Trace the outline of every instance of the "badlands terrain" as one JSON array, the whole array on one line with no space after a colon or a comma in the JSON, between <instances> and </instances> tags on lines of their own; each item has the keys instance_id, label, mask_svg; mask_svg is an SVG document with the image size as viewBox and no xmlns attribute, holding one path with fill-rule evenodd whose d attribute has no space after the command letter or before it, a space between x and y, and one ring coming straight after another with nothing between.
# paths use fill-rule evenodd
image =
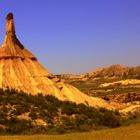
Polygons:
<instances>
[{"instance_id":1,"label":"badlands terrain","mask_svg":"<svg viewBox=\"0 0 140 140\"><path fill-rule=\"evenodd\" d=\"M6 18L6 35L0 50L0 135L13 134L58 134L98 130L113 128L134 123L139 122L140 117L140 67L128 67L116 65L100 69L81 75L70 75L68 74L55 76L49 72L40 64L35 56L22 45L17 37L14 22L14 17L12 13L9 13Z\"/></svg>"},{"instance_id":2,"label":"badlands terrain","mask_svg":"<svg viewBox=\"0 0 140 140\"><path fill-rule=\"evenodd\" d=\"M96 97L104 97L104 96L108 97L112 95L115 96L131 94L131 95L133 94L139 98L140 86L140 66L136 67L130 67L118 65L111 65L113 66L106 67L92 71L88 73L79 75L66 74L60 75L56 75L65 81L73 85L79 89L83 92L91 96Z\"/></svg>"},{"instance_id":3,"label":"badlands terrain","mask_svg":"<svg viewBox=\"0 0 140 140\"><path fill-rule=\"evenodd\" d=\"M76 75L68 74L58 75L58 77L62 79L66 82L76 87L83 92L90 96L95 97L99 97L109 102L116 108L120 109L124 107L126 109L122 109L123 111L128 112L139 110L140 100L140 66L134 67L130 67L118 65L111 65L113 66L105 67L100 69L94 70L88 73L80 75Z\"/></svg>"}]
</instances>

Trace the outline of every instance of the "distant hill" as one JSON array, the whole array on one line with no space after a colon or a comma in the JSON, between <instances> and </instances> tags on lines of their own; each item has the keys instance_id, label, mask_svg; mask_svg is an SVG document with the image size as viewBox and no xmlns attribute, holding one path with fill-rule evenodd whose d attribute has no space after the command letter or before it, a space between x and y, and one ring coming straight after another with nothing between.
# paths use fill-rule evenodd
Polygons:
<instances>
[{"instance_id":1,"label":"distant hill","mask_svg":"<svg viewBox=\"0 0 140 140\"><path fill-rule=\"evenodd\" d=\"M105 78L115 77L120 78L140 78L140 66L134 67L130 67L118 65L114 65L107 67L103 68L90 72L84 75L86 76L96 78L94 77Z\"/></svg>"},{"instance_id":2,"label":"distant hill","mask_svg":"<svg viewBox=\"0 0 140 140\"><path fill-rule=\"evenodd\" d=\"M123 101L126 102L125 98L126 99L130 100L130 99L128 99L129 92L132 97L132 100L136 101L138 100L139 102L140 86L140 66L134 67L130 67L118 65L113 65L111 66L110 66L94 70L85 74L79 75L63 74L58 76L66 82L71 84L79 89L83 92L91 96L96 97L100 97L104 99L110 99L114 101L113 98L118 101L119 101L120 97L123 97ZM136 99L133 98L136 97Z\"/></svg>"},{"instance_id":3,"label":"distant hill","mask_svg":"<svg viewBox=\"0 0 140 140\"><path fill-rule=\"evenodd\" d=\"M83 80L81 79L85 80L89 78L91 79L92 78L131 78L140 79L140 66L135 67L131 67L118 65L113 65L111 66L110 66L102 68L95 70L92 71L85 74L80 75L64 74L58 76L61 78L67 80Z\"/></svg>"}]
</instances>

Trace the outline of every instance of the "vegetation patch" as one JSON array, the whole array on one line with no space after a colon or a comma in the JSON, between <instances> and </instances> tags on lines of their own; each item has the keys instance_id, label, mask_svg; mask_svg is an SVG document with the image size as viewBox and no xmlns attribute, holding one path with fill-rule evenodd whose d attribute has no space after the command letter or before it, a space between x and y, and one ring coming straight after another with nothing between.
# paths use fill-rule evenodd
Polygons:
<instances>
[{"instance_id":1,"label":"vegetation patch","mask_svg":"<svg viewBox=\"0 0 140 140\"><path fill-rule=\"evenodd\" d=\"M83 131L93 129L97 129L99 125L100 126L111 127L116 127L120 125L119 113L117 116L113 111L111 111L104 109L96 109L92 107L85 106L84 104L77 104L72 102L64 101L66 102L60 101L56 98L52 96L44 96L41 94L35 95L35 96L21 92L17 92L13 90L11 91L8 90L4 91L0 90L0 131L3 135L3 133L10 134L21 134L44 133L61 133L73 131Z\"/></svg>"},{"instance_id":2,"label":"vegetation patch","mask_svg":"<svg viewBox=\"0 0 140 140\"><path fill-rule=\"evenodd\" d=\"M35 95L35 96L21 92L14 91L14 90L10 91L8 90L4 91L0 90L0 134L56 134L60 134L68 132L79 132L84 131L95 130L108 127L108 128L112 128L120 126L122 124L122 120L120 114L117 112L111 111L104 108L95 108L87 106L83 104L77 104L72 102L66 101L61 101L56 98L53 96L44 96L41 94Z\"/></svg>"}]
</instances>

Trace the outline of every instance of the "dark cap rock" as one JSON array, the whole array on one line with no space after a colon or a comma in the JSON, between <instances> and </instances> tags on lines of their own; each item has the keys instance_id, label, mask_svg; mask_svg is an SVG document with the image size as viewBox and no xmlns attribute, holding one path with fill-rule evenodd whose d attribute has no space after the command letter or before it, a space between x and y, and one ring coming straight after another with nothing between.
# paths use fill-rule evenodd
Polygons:
<instances>
[{"instance_id":1,"label":"dark cap rock","mask_svg":"<svg viewBox=\"0 0 140 140\"><path fill-rule=\"evenodd\" d=\"M6 20L10 20L14 18L13 13L8 13L7 17L6 15Z\"/></svg>"}]
</instances>

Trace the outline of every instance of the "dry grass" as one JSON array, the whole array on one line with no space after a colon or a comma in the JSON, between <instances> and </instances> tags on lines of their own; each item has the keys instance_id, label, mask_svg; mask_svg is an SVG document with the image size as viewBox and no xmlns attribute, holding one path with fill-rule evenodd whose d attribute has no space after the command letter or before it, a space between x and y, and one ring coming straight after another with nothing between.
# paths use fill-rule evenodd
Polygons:
<instances>
[{"instance_id":1,"label":"dry grass","mask_svg":"<svg viewBox=\"0 0 140 140\"><path fill-rule=\"evenodd\" d=\"M140 123L136 124L135 124L128 126L113 129L109 129L103 130L90 132L80 133L76 133L61 135L41 135L25 136L2 136L1 135L0 140L140 140Z\"/></svg>"}]
</instances>

